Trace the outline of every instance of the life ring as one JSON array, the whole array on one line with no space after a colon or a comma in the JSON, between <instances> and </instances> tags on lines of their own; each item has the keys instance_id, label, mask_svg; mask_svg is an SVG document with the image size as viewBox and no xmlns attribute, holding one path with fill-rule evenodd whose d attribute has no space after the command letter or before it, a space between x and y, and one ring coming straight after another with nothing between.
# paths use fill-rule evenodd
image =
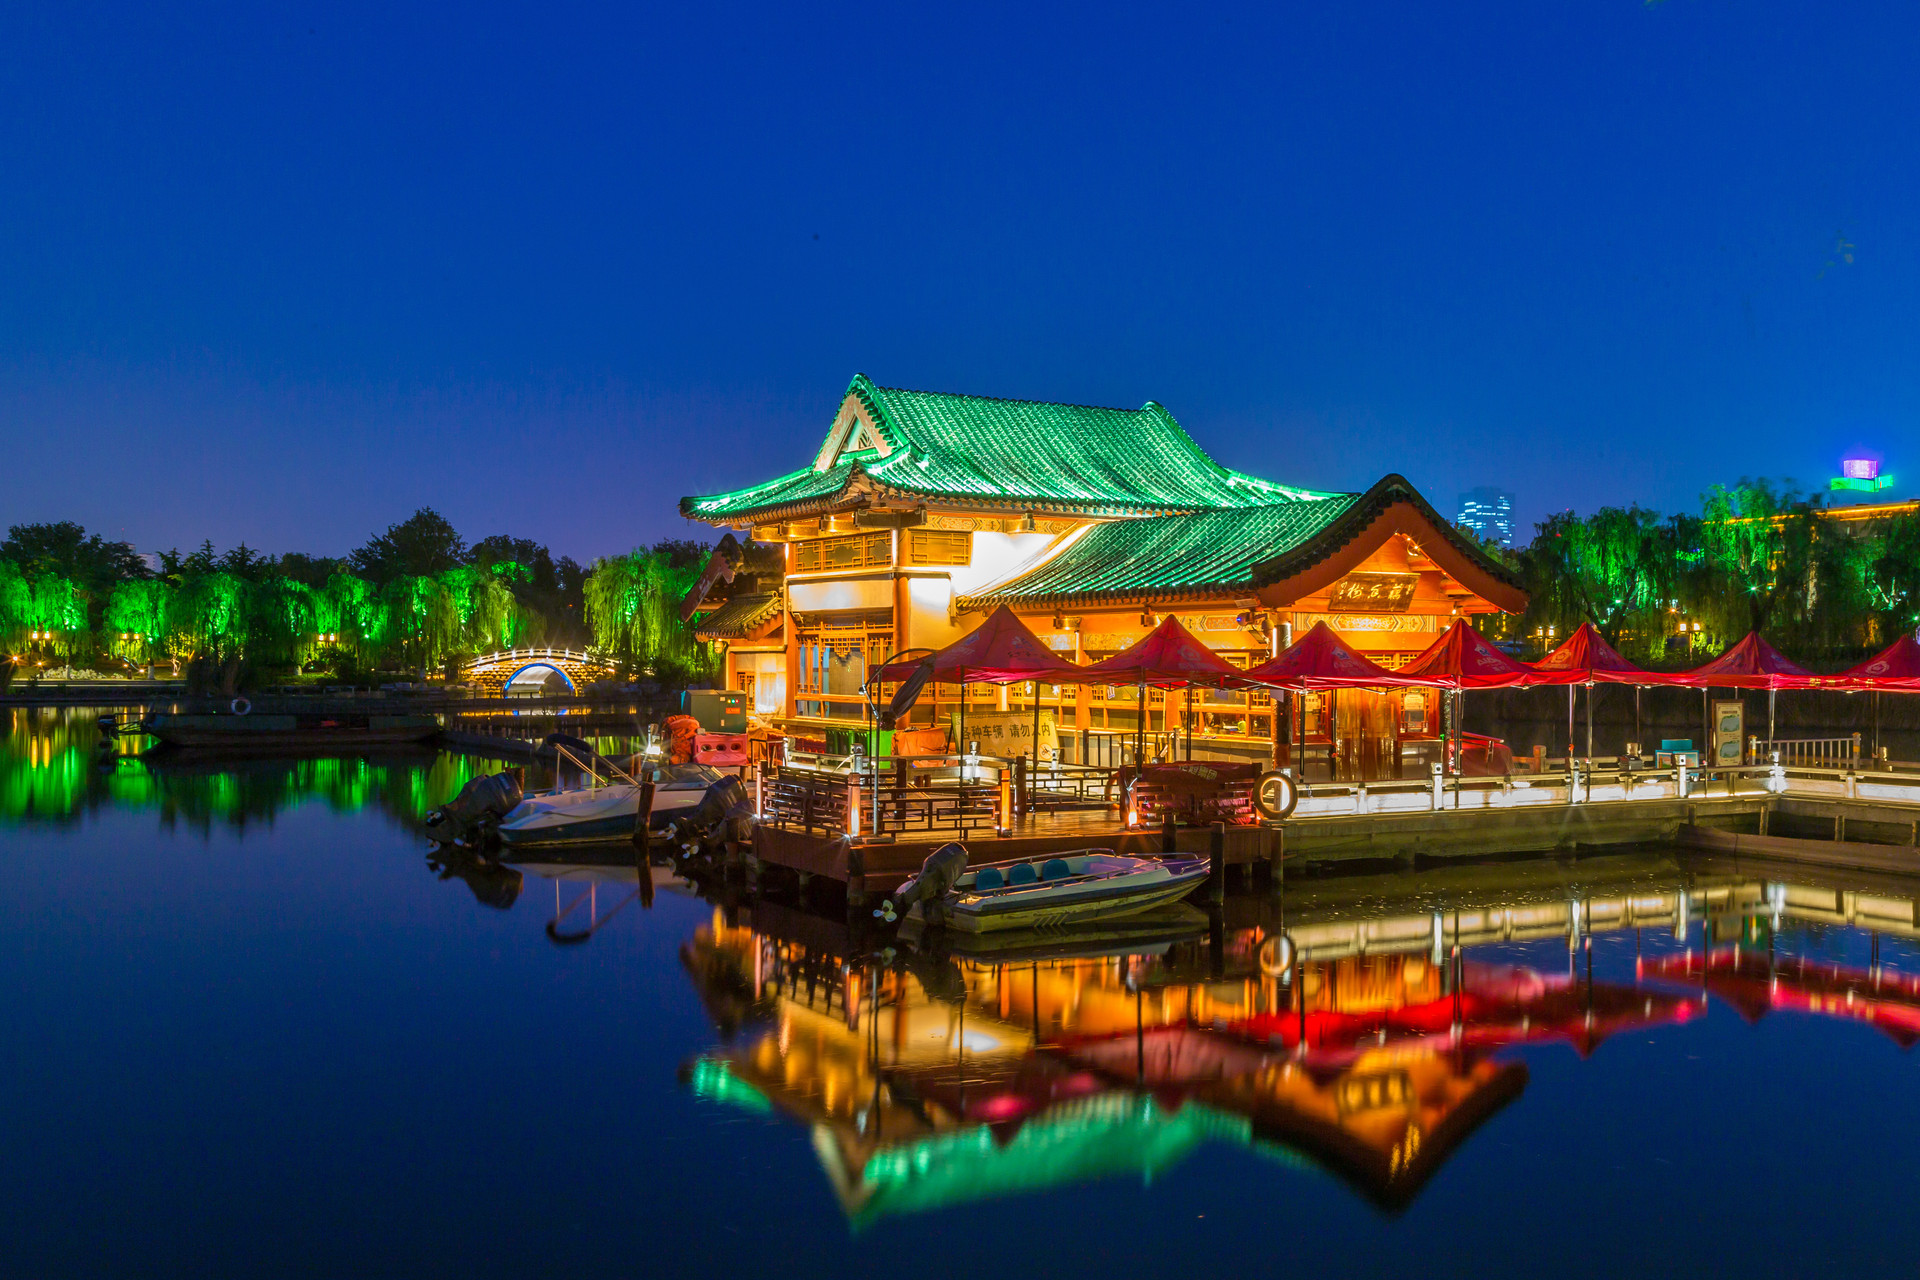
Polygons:
<instances>
[{"instance_id":1,"label":"life ring","mask_svg":"<svg viewBox=\"0 0 1920 1280\"><path fill-rule=\"evenodd\" d=\"M1279 978L1289 972L1294 960L1294 944L1286 934L1276 934L1268 937L1261 943L1257 956L1261 971L1266 977Z\"/></svg>"},{"instance_id":2,"label":"life ring","mask_svg":"<svg viewBox=\"0 0 1920 1280\"><path fill-rule=\"evenodd\" d=\"M1270 821L1284 821L1294 810L1299 800L1299 790L1295 779L1285 771L1271 770L1259 776L1254 791L1255 806L1263 817Z\"/></svg>"},{"instance_id":3,"label":"life ring","mask_svg":"<svg viewBox=\"0 0 1920 1280\"><path fill-rule=\"evenodd\" d=\"M251 704L249 700L243 697L235 697L230 704L230 711L237 716L247 716L251 710Z\"/></svg>"}]
</instances>

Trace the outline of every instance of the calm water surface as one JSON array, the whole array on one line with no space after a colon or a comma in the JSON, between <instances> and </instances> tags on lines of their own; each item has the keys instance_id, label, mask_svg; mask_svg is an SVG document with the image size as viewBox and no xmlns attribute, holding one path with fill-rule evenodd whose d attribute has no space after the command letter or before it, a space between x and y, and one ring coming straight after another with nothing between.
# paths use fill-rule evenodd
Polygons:
<instances>
[{"instance_id":1,"label":"calm water surface","mask_svg":"<svg viewBox=\"0 0 1920 1280\"><path fill-rule=\"evenodd\" d=\"M1920 882L1852 880L1806 869L1704 863L1664 850L1313 881L1234 900L1222 918L1159 921L1111 942L976 955L868 955L841 921L729 889L669 883L643 908L632 866L447 865L416 832L419 817L487 764L427 753L364 762L98 758L88 714L10 711L0 755L0 991L0 1238L7 1275L1005 1275L1078 1270L1103 1277L1282 1272L1328 1275L1909 1274L1920 1231L1908 1201L1920 1166L1920 952L1913 941Z\"/></svg>"}]
</instances>

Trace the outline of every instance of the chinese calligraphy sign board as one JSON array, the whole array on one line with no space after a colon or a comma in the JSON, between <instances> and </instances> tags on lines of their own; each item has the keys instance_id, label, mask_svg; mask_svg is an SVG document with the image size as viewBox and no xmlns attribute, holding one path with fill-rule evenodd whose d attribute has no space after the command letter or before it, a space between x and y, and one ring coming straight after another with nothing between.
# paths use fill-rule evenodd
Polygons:
<instances>
[{"instance_id":1,"label":"chinese calligraphy sign board","mask_svg":"<svg viewBox=\"0 0 1920 1280\"><path fill-rule=\"evenodd\" d=\"M1405 613L1413 601L1419 575L1372 572L1352 573L1335 583L1330 591L1328 611L1339 613Z\"/></svg>"}]
</instances>

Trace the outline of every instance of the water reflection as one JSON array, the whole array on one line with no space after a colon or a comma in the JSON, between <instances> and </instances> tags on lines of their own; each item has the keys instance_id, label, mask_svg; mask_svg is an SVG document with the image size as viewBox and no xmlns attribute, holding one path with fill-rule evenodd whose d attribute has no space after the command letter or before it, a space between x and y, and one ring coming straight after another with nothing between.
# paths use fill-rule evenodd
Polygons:
<instances>
[{"instance_id":1,"label":"water reflection","mask_svg":"<svg viewBox=\"0 0 1920 1280\"><path fill-rule=\"evenodd\" d=\"M15 708L5 711L5 738L0 743L0 825L69 825L108 809L156 812L164 829L179 824L204 831L216 824L237 828L268 820L292 806L318 802L337 812L378 811L409 828L418 827L427 812L459 792L468 780L500 769L502 761L416 748L352 757L241 757L152 749L150 738L107 738L98 731L96 711L80 708Z\"/></svg>"},{"instance_id":2,"label":"water reflection","mask_svg":"<svg viewBox=\"0 0 1920 1280\"><path fill-rule=\"evenodd\" d=\"M1161 940L1082 945L1061 937L991 956L867 950L835 923L775 902L718 907L680 955L725 1044L689 1063L684 1074L698 1097L787 1117L809 1127L820 1167L856 1230L886 1217L1125 1174L1149 1178L1214 1146L1252 1151L1286 1166L1324 1171L1385 1212L1400 1212L1489 1119L1524 1095L1532 1053L1562 1051L1589 1059L1611 1038L1669 1028L1680 1034L1718 998L1752 1019L1783 1009L1868 1021L1907 1046L1920 1038L1920 976L1895 972L1881 959L1877 927L1915 937L1920 886L1842 887L1802 868L1779 880L1679 854L1652 852L1584 860L1576 869L1549 862L1462 869L1439 876L1356 877L1290 887L1282 900L1234 899L1224 918L1160 922ZM1856 968L1803 954L1835 943L1834 925L1864 926L1871 964ZM1632 949L1615 973L1594 973L1595 936Z\"/></svg>"}]
</instances>

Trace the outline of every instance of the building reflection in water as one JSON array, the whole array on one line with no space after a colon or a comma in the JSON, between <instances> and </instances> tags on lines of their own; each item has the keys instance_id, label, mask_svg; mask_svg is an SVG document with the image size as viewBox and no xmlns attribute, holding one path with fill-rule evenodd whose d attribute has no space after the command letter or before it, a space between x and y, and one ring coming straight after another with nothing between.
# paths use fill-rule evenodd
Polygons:
<instances>
[{"instance_id":1,"label":"building reflection in water","mask_svg":"<svg viewBox=\"0 0 1920 1280\"><path fill-rule=\"evenodd\" d=\"M1423 954L1356 955L1275 966L1261 930L1236 933L1218 978L1202 941L1173 941L1130 955L1043 955L863 964L769 931L727 927L719 913L682 951L721 1027L741 1041L691 1065L692 1083L703 1095L777 1109L810 1125L821 1162L853 1222L1128 1171L1149 1177L1209 1141L1249 1147L1286 1163L1321 1166L1388 1210L1404 1206L1460 1142L1526 1086L1525 1065L1493 1058L1491 1050L1521 1041L1563 1039L1585 1050L1618 1029L1685 1019L1698 1006L1695 995L1662 995Z\"/></svg>"},{"instance_id":2,"label":"building reflection in water","mask_svg":"<svg viewBox=\"0 0 1920 1280\"><path fill-rule=\"evenodd\" d=\"M1210 1142L1329 1172L1385 1211L1402 1209L1481 1123L1524 1092L1528 1073L1512 1048L1558 1042L1586 1056L1611 1035L1688 1022L1716 995L1752 1019L1780 1007L1866 1020L1908 1045L1920 1038L1920 980L1871 964L1864 969L1775 955L1781 930L1838 924L1920 938L1915 887L1899 884L1875 894L1719 872L1710 861L1658 854L1583 863L1585 894L1553 897L1528 880L1560 875L1551 865L1484 869L1414 909L1350 880L1288 891L1286 919L1269 903L1232 902L1211 930L1197 913L1134 925L1138 934L1075 950L1057 940L976 955L862 957L839 925L774 903L741 908L738 926L719 909L681 955L728 1045L688 1064L688 1079L700 1096L788 1116L808 1125L823 1169L856 1228L883 1217L1124 1173L1151 1178ZM1473 958L1473 945L1565 937L1567 965L1552 971ZM1592 936L1626 931L1634 938L1634 981L1594 980ZM1668 939L1672 953L1637 959L1646 930ZM1707 951L1678 950L1690 936L1706 938Z\"/></svg>"}]
</instances>

